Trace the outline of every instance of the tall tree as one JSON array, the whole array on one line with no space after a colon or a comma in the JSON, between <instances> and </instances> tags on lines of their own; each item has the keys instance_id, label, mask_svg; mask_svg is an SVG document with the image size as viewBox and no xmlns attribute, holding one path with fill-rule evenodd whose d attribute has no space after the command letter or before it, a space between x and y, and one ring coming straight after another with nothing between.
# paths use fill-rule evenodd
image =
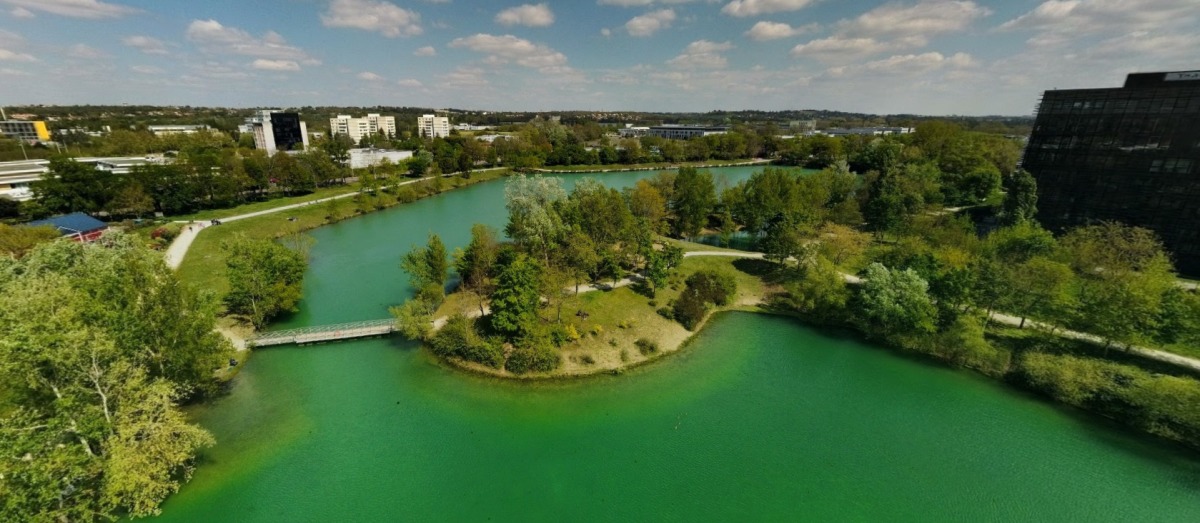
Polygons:
<instances>
[{"instance_id":1,"label":"tall tree","mask_svg":"<svg viewBox=\"0 0 1200 523\"><path fill-rule=\"evenodd\" d=\"M716 191L711 173L707 171L698 171L694 168L685 167L680 169L674 180L673 189L670 201L670 208L674 215L673 232L677 237L692 237L697 235L706 224L708 216L712 211L717 202Z\"/></svg>"},{"instance_id":2,"label":"tall tree","mask_svg":"<svg viewBox=\"0 0 1200 523\"><path fill-rule=\"evenodd\" d=\"M1011 225L1035 221L1037 209L1037 186L1035 178L1029 173L1022 169L1018 169L1006 178L1004 184L1006 192L1001 213L1002 224Z\"/></svg>"},{"instance_id":3,"label":"tall tree","mask_svg":"<svg viewBox=\"0 0 1200 523\"><path fill-rule=\"evenodd\" d=\"M509 220L504 232L521 246L541 258L544 262L548 261L550 248L565 230L563 221L556 208L556 203L567 198L558 178L544 178L540 176L527 177L523 175L517 175L507 182L505 188L506 207L509 213Z\"/></svg>"},{"instance_id":4,"label":"tall tree","mask_svg":"<svg viewBox=\"0 0 1200 523\"><path fill-rule=\"evenodd\" d=\"M927 334L934 332L936 311L928 292L929 284L911 269L899 270L890 269L878 263L872 263L863 274L864 281L859 290L858 299L862 307L862 318L866 331L878 331L885 335Z\"/></svg>"},{"instance_id":5,"label":"tall tree","mask_svg":"<svg viewBox=\"0 0 1200 523\"><path fill-rule=\"evenodd\" d=\"M272 318L283 312L294 312L302 296L302 283L307 264L302 255L275 242L267 240L256 240L240 235L222 244L227 256L228 279L231 289L224 299L231 313L243 315L255 326L261 328Z\"/></svg>"},{"instance_id":6,"label":"tall tree","mask_svg":"<svg viewBox=\"0 0 1200 523\"><path fill-rule=\"evenodd\" d=\"M506 336L510 340L531 333L537 324L537 310L540 299L540 270L537 264L523 254L519 254L502 269L497 279L495 290L491 297L491 313L490 320L492 328Z\"/></svg>"}]
</instances>

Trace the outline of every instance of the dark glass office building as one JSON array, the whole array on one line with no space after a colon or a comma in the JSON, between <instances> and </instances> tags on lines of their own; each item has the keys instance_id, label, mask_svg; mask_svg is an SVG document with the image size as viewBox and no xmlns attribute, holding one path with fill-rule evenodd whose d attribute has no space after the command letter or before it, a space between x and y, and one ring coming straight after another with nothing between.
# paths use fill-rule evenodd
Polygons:
<instances>
[{"instance_id":1,"label":"dark glass office building","mask_svg":"<svg viewBox=\"0 0 1200 523\"><path fill-rule=\"evenodd\" d=\"M1129 74L1122 88L1055 90L1044 92L1022 164L1038 180L1039 220L1049 229L1057 231L1073 226L1104 221L1117 221L1154 230L1174 255L1177 268L1184 274L1200 275L1200 71Z\"/></svg>"},{"instance_id":2,"label":"dark glass office building","mask_svg":"<svg viewBox=\"0 0 1200 523\"><path fill-rule=\"evenodd\" d=\"M305 145L305 133L301 126L301 121L298 113L290 112L275 112L270 115L275 146L279 150L303 150Z\"/></svg>"}]
</instances>

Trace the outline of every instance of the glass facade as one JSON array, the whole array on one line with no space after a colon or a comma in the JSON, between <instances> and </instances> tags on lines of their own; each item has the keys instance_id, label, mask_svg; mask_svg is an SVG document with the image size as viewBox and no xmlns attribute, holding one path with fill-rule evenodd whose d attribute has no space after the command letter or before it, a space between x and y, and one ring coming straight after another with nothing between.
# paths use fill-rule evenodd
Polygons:
<instances>
[{"instance_id":1,"label":"glass facade","mask_svg":"<svg viewBox=\"0 0 1200 523\"><path fill-rule=\"evenodd\" d=\"M300 123L301 121L298 113L282 112L274 112L270 116L275 145L278 150L286 151L295 150L302 150L304 147L304 137Z\"/></svg>"},{"instance_id":2,"label":"glass facade","mask_svg":"<svg viewBox=\"0 0 1200 523\"><path fill-rule=\"evenodd\" d=\"M1052 230L1110 220L1155 230L1173 255L1178 269L1185 274L1200 275L1200 81L1181 73L1148 73L1131 75L1123 88L1045 91L1022 164L1039 182L1039 221Z\"/></svg>"}]
</instances>

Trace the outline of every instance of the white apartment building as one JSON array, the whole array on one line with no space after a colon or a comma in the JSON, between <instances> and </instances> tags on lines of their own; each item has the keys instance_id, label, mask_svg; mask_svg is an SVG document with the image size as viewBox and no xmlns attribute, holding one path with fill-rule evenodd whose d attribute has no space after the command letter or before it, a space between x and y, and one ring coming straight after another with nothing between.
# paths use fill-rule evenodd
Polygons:
<instances>
[{"instance_id":1,"label":"white apartment building","mask_svg":"<svg viewBox=\"0 0 1200 523\"><path fill-rule=\"evenodd\" d=\"M417 118L417 124L420 137L436 138L449 136L450 132L450 125L448 117L439 117L429 114Z\"/></svg>"},{"instance_id":2,"label":"white apartment building","mask_svg":"<svg viewBox=\"0 0 1200 523\"><path fill-rule=\"evenodd\" d=\"M395 137L396 133L395 117L391 116L383 116L371 113L359 118L354 118L348 115L340 115L330 119L330 126L331 134L344 134L348 136L356 143L360 142L364 136L380 133Z\"/></svg>"}]
</instances>

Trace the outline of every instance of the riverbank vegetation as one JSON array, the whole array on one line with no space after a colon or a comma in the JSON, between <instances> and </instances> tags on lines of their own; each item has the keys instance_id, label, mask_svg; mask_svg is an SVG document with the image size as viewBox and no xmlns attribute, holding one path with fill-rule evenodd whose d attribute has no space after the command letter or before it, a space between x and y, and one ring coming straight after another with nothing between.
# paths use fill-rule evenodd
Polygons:
<instances>
[{"instance_id":1,"label":"riverbank vegetation","mask_svg":"<svg viewBox=\"0 0 1200 523\"><path fill-rule=\"evenodd\" d=\"M506 194L510 217L506 232L514 243L496 247L496 264L469 300L452 298L420 319L447 314L455 334L424 333L442 356L510 374L560 375L572 349L594 333L577 322L562 322L562 309L589 315L587 306L562 307L558 294L577 285L636 283L660 314L695 328L705 309L719 306L721 292L709 293L702 308L689 299L719 286L716 276L689 274L679 281L679 266L665 261L670 243L659 235L715 237L720 243L738 235L764 254L753 273L768 290L763 310L793 314L815 324L851 328L878 342L993 376L1166 437L1196 445L1198 404L1175 401L1200 391L1193 370L1126 355L1128 346L1157 346L1190 354L1200 345L1200 296L1176 285L1169 255L1150 231L1112 223L1076 228L1056 237L1036 224L1036 183L1018 168L1006 144L935 124L908 138L875 138L850 155L867 171L853 175L843 159L814 174L765 168L743 183L717 191L709 174L689 168L644 180L622 193L585 180L569 195L552 179L514 178ZM621 298L632 290L566 296L602 308L606 299L624 307L625 321L636 322L644 312ZM664 267L678 294L664 292L656 267ZM628 339L636 348L669 345L652 337ZM970 213L947 207L969 203Z\"/></svg>"},{"instance_id":2,"label":"riverbank vegetation","mask_svg":"<svg viewBox=\"0 0 1200 523\"><path fill-rule=\"evenodd\" d=\"M586 366L604 357L588 346L588 338L602 340L631 364L629 351L637 351L643 359L658 351L657 347L676 348L686 335L671 343L662 342L652 333L633 328L636 323L670 324L676 318L687 329L696 329L713 307L729 306L737 292L737 279L726 271L707 268L687 271L687 280L679 280L685 251L659 234L673 228L682 235L698 233L717 195L711 174L684 167L677 173L665 173L620 192L591 179L582 179L568 195L557 178L515 176L508 182L505 196L510 218L505 231L512 243L499 243L496 232L476 224L469 245L454 255L462 283L446 308L439 291L444 280L424 276L443 266L429 256L441 242L434 236L427 247L414 248L403 260L418 295L393 311L401 332L414 339L425 339L437 355L515 374L588 373L582 368L559 371L565 351L579 350L575 360ZM625 340L606 334L604 322L588 321L593 314L604 316L618 309L622 317L606 327L637 332L638 336ZM600 365L590 372L621 367ZM588 293L602 285L608 292ZM437 317L437 330L426 327ZM687 331L676 326L673 330L681 334ZM630 315L636 310L644 310L640 316ZM634 290L640 298L631 300Z\"/></svg>"},{"instance_id":3,"label":"riverbank vegetation","mask_svg":"<svg viewBox=\"0 0 1200 523\"><path fill-rule=\"evenodd\" d=\"M5 454L0 463L0 519L7 521L88 521L157 513L159 503L189 478L197 449L214 444L211 435L186 419L178 404L210 397L219 389L213 372L226 366L233 349L213 328L218 307L215 297L182 284L157 253L147 249L131 236L111 232L92 244L57 241L39 245L19 260L0 257L0 447Z\"/></svg>"}]
</instances>

